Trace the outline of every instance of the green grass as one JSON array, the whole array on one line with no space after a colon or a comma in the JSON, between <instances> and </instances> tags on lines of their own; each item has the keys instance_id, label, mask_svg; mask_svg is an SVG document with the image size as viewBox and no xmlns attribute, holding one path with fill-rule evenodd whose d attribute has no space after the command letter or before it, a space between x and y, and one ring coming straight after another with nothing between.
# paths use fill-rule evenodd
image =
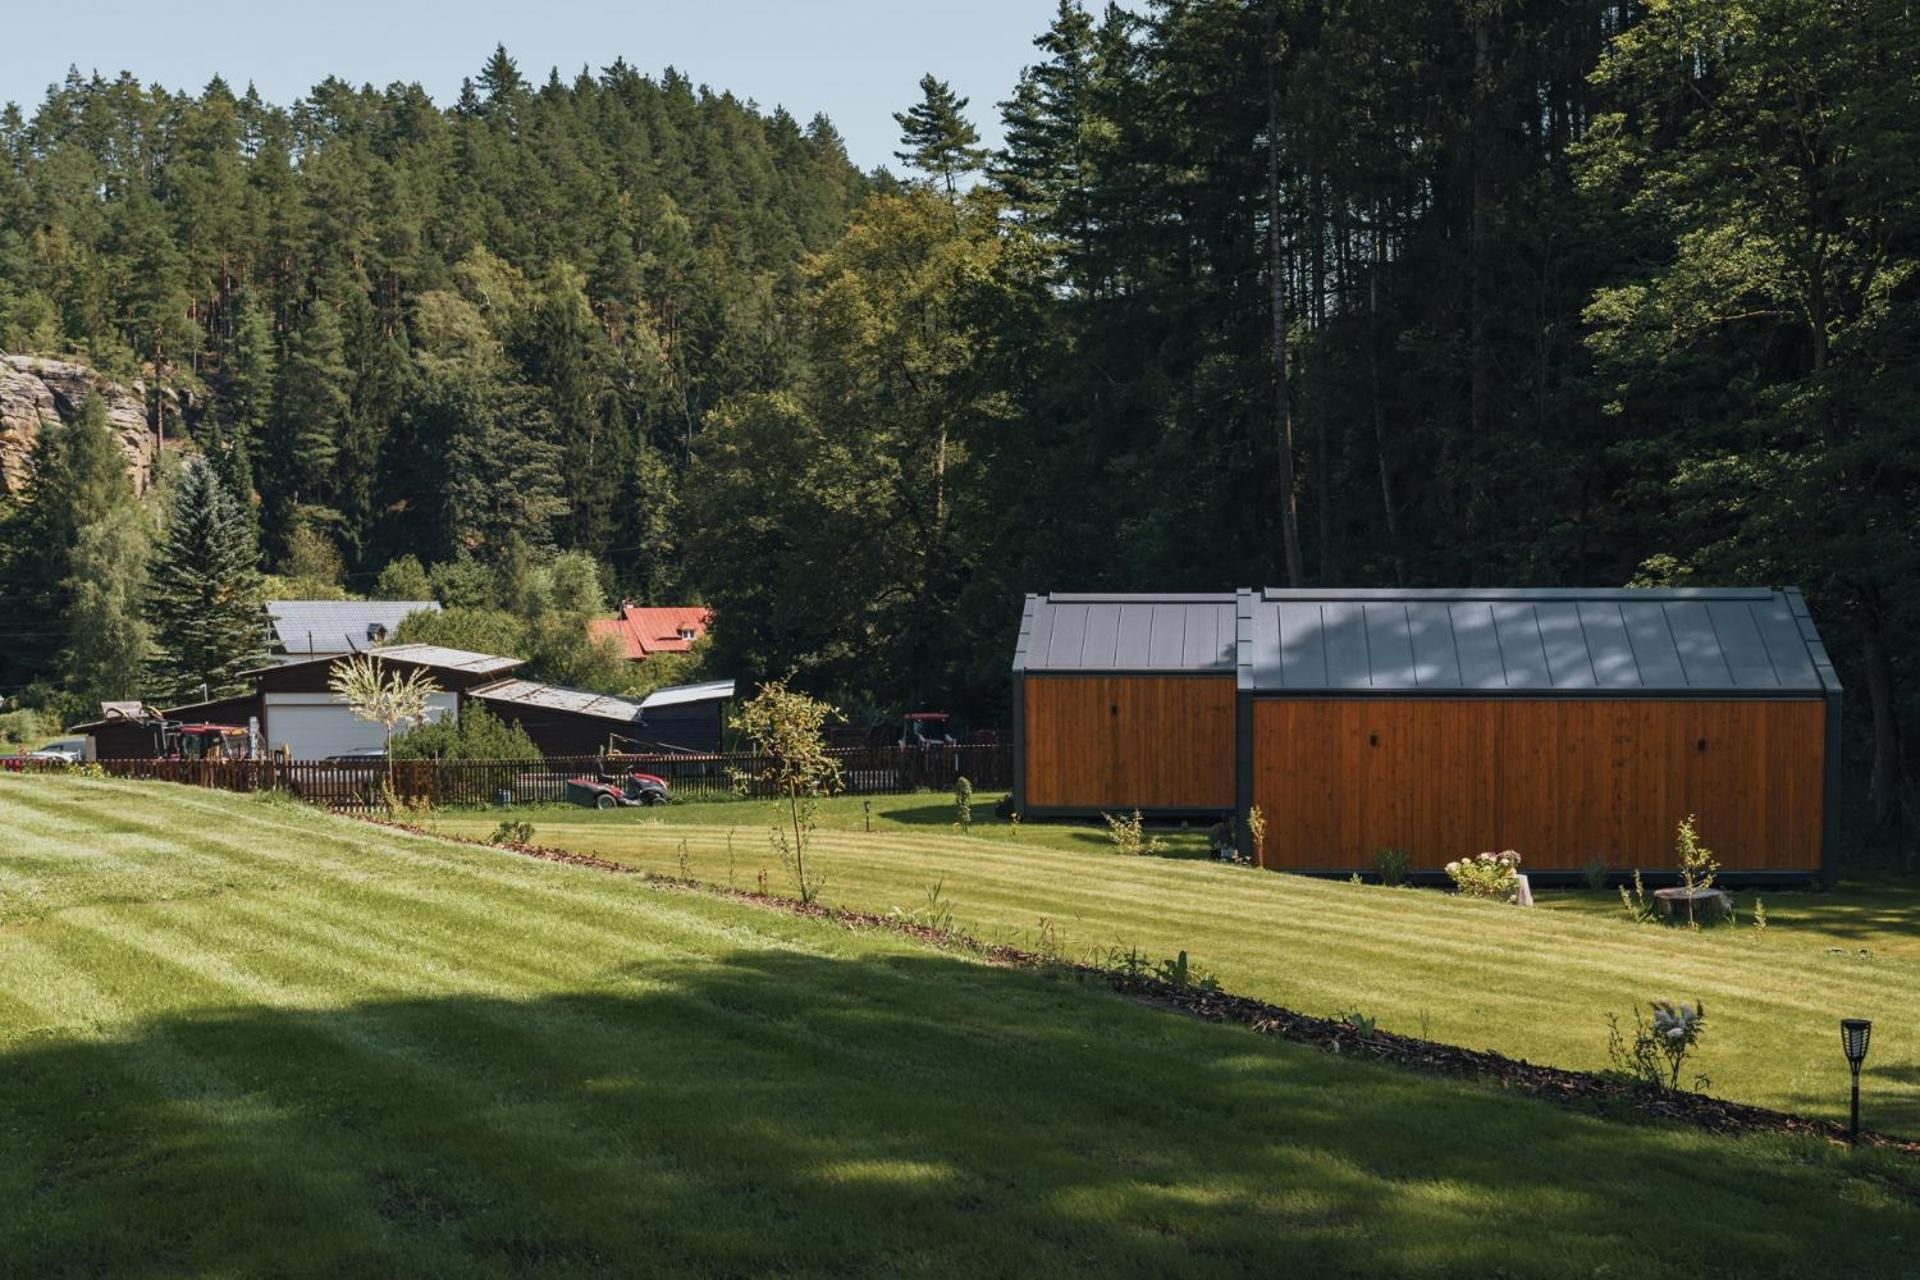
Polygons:
<instances>
[{"instance_id":1,"label":"green grass","mask_svg":"<svg viewBox=\"0 0 1920 1280\"><path fill-rule=\"evenodd\" d=\"M18 1275L1025 1275L1029 1274L1754 1275L1900 1274L1920 1220L1913 1165L1892 1155L1611 1120L1318 1053L1146 1008L1054 975L1006 970L903 941L627 878L372 828L293 806L182 788L60 778L0 779L0 1251Z\"/></svg>"},{"instance_id":2,"label":"green grass","mask_svg":"<svg viewBox=\"0 0 1920 1280\"><path fill-rule=\"evenodd\" d=\"M1103 832L1087 826L1026 823L1014 839L980 796L974 836L953 834L949 797L924 795L874 799L874 832L866 834L859 800L834 799L824 806L816 862L829 902L873 910L916 906L938 882L959 923L985 936L1032 945L1044 916L1075 957L1133 945L1162 958L1183 949L1233 990L1322 1015L1359 1009L1388 1029L1574 1068L1606 1067L1606 1015L1654 998L1704 999L1710 1017L1698 1064L1720 1096L1831 1118L1845 1118L1847 1074L1836 1027L1841 1016L1870 1016L1877 1027L1862 1086L1867 1124L1920 1136L1920 891L1895 885L1844 886L1840 893L1769 892L1767 934L1746 927L1693 931L1630 923L1614 894L1543 892L1541 911L1464 901L1436 891L1357 886L1173 858L1125 858L1114 853ZM696 877L750 886L763 868L776 891L788 888L767 844L768 804L737 802L603 813L565 808L523 811L540 840L672 873L684 838ZM449 813L436 820L449 831L486 834L498 815ZM1189 833L1180 852L1198 855L1199 834ZM1743 891L1738 899L1744 920L1754 895Z\"/></svg>"}]
</instances>

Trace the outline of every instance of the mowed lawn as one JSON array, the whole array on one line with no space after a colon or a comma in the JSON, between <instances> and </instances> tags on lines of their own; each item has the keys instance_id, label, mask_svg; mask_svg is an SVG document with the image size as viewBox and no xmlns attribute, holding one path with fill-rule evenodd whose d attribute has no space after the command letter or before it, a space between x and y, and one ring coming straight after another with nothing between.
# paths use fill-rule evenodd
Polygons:
<instances>
[{"instance_id":1,"label":"mowed lawn","mask_svg":"<svg viewBox=\"0 0 1920 1280\"><path fill-rule=\"evenodd\" d=\"M296 806L163 785L0 777L0 1259L20 1275L1199 1275L1894 1275L1919 1273L1915 1162L1887 1154L1614 1120L1318 1053L1147 1008L1057 975L1005 970L901 940L624 877L373 828Z\"/></svg>"},{"instance_id":2,"label":"mowed lawn","mask_svg":"<svg viewBox=\"0 0 1920 1280\"><path fill-rule=\"evenodd\" d=\"M1225 866L1200 859L1201 834L1170 832L1171 857L1126 857L1115 853L1104 831L1081 825L1026 823L1015 836L980 797L973 836L954 834L950 796L875 797L870 834L862 801L837 797L823 806L816 861L827 901L872 910L918 907L937 883L957 923L988 937L1034 946L1045 927L1076 960L1135 945L1157 960L1183 950L1230 989L1324 1016L1358 1009L1387 1029L1574 1068L1606 1067L1607 1016L1655 998L1705 1000L1710 1024L1698 1060L1716 1095L1821 1116L1844 1119L1848 1077L1836 1026L1844 1015L1873 1018L1876 1031L1862 1086L1867 1124L1920 1136L1920 893L1888 886L1766 894L1771 923L1763 936L1748 926L1692 931L1631 923L1614 894L1544 892L1537 910L1465 901L1435 890L1360 886ZM737 802L609 812L556 808L518 812L534 824L538 840L677 875L682 840L695 878L751 886L763 869L774 891L792 891L766 839L774 804ZM501 814L448 812L433 819L448 831L486 835ZM1743 890L1737 900L1744 920L1755 895Z\"/></svg>"}]
</instances>

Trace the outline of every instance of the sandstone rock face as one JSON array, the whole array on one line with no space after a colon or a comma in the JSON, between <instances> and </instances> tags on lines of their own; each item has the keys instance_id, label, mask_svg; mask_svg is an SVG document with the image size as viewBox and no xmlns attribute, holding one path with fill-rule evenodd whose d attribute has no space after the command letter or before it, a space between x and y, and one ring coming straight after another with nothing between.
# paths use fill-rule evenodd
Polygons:
<instances>
[{"instance_id":1,"label":"sandstone rock face","mask_svg":"<svg viewBox=\"0 0 1920 1280\"><path fill-rule=\"evenodd\" d=\"M108 423L126 453L136 492L144 493L151 478L155 441L146 419L144 385L137 380L130 385L114 382L77 363L42 357L0 354L0 494L18 495L24 489L30 453L44 424L72 421L89 391L99 394L106 408Z\"/></svg>"}]
</instances>

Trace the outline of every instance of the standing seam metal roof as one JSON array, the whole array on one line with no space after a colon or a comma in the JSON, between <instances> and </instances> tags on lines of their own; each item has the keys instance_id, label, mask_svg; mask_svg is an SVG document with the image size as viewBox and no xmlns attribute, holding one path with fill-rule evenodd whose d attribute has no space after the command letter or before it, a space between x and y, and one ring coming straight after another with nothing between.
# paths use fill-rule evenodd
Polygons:
<instances>
[{"instance_id":1,"label":"standing seam metal roof","mask_svg":"<svg viewBox=\"0 0 1920 1280\"><path fill-rule=\"evenodd\" d=\"M1800 696L1839 691L1830 662L1797 590L1699 589L1621 590L1269 591L1242 599L1240 686L1258 692L1698 693Z\"/></svg>"},{"instance_id":2,"label":"standing seam metal roof","mask_svg":"<svg viewBox=\"0 0 1920 1280\"><path fill-rule=\"evenodd\" d=\"M1236 596L1231 593L1204 594L1028 595L1013 669L1025 672L1234 672L1236 638Z\"/></svg>"}]
</instances>

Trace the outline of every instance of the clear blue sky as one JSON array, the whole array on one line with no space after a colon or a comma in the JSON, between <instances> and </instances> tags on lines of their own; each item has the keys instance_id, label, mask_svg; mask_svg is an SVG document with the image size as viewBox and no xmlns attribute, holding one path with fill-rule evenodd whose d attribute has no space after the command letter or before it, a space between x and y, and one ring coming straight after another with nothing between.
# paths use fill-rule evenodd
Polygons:
<instances>
[{"instance_id":1,"label":"clear blue sky","mask_svg":"<svg viewBox=\"0 0 1920 1280\"><path fill-rule=\"evenodd\" d=\"M542 80L551 66L569 78L584 64L596 70L620 56L649 74L674 65L698 83L788 110L804 121L818 111L830 115L863 168L890 162L897 131L890 114L912 103L920 75L931 70L973 101L969 110L987 142L1000 140L995 104L1006 97L1056 7L1056 0L964 0L960 4L904 0L473 0L438 4L423 0L252 0L73 0L10 0L0 21L0 99L31 108L71 65L110 76L128 70L144 82L198 90L217 72L240 91L250 80L267 99L285 104L331 73L356 84L418 81L443 106L498 42L504 42L528 78Z\"/></svg>"}]
</instances>

